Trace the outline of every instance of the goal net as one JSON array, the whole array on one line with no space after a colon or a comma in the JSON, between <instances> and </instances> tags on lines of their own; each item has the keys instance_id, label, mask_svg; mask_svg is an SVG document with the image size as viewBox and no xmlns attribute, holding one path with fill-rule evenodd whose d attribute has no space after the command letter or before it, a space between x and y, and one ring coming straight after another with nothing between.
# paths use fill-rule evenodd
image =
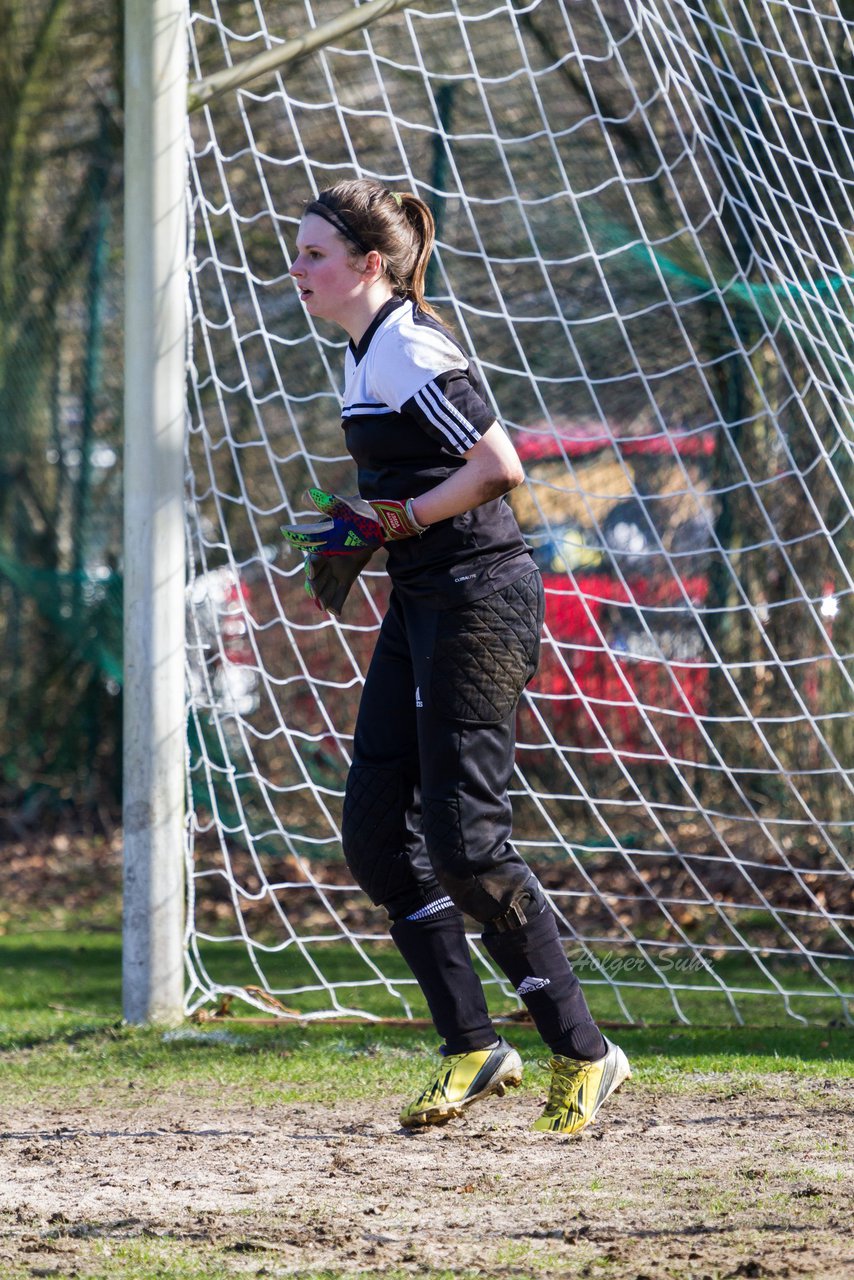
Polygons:
<instances>
[{"instance_id":1,"label":"goal net","mask_svg":"<svg viewBox=\"0 0 854 1280\"><path fill-rule=\"evenodd\" d=\"M415 191L433 207L439 239L427 295L475 358L528 477L511 500L543 573L548 601L541 668L519 711L513 839L546 888L597 1018L713 1023L850 1019L852 795L852 292L854 31L833 0L639 3L635 0L420 0L338 37L324 26L357 7L342 0L197 0L190 17L191 75L201 80L319 30L316 50L216 96L190 116L191 335L188 452L188 745L189 1011L226 1006L303 1018L424 1016L420 994L388 941L385 918L353 886L340 851L340 814L356 707L389 588L380 562L363 575L339 622L316 611L303 591L301 557L283 548L278 527L306 512L305 487L355 492L339 418L344 346L340 333L307 315L287 274L302 205L323 187L356 174ZM494 1012L511 1016L519 1003L481 948L473 925L471 943Z\"/></svg>"}]
</instances>

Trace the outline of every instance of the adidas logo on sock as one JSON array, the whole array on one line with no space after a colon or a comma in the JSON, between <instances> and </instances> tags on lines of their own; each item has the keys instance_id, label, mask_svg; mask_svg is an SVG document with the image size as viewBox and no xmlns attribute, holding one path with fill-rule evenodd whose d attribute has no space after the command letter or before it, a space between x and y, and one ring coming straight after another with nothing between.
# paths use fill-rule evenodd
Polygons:
<instances>
[{"instance_id":1,"label":"adidas logo on sock","mask_svg":"<svg viewBox=\"0 0 854 1280\"><path fill-rule=\"evenodd\" d=\"M415 695L415 704L416 708L420 708L424 705L421 699L420 686L416 688Z\"/></svg>"},{"instance_id":2,"label":"adidas logo on sock","mask_svg":"<svg viewBox=\"0 0 854 1280\"><path fill-rule=\"evenodd\" d=\"M539 978L532 976L527 976L517 989L517 995L522 996L544 988L550 984L550 979L544 978Z\"/></svg>"}]
</instances>

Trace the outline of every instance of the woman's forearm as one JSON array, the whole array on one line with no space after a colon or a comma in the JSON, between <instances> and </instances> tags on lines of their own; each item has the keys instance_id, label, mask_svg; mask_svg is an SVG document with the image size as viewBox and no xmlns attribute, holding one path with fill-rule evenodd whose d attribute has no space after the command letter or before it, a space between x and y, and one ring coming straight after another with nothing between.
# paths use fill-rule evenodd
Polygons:
<instances>
[{"instance_id":1,"label":"woman's forearm","mask_svg":"<svg viewBox=\"0 0 854 1280\"><path fill-rule=\"evenodd\" d=\"M465 456L465 465L434 488L416 498L412 504L412 511L418 523L428 526L479 506L510 491L523 481L524 474L516 452L502 428L496 422Z\"/></svg>"}]
</instances>

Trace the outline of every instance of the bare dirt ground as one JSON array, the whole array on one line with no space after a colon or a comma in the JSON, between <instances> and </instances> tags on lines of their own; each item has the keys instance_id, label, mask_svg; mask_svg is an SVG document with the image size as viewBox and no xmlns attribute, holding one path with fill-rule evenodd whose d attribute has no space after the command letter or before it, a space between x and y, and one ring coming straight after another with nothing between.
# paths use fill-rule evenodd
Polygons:
<instances>
[{"instance_id":1,"label":"bare dirt ground","mask_svg":"<svg viewBox=\"0 0 854 1280\"><path fill-rule=\"evenodd\" d=\"M0 1276L119 1276L104 1260L122 1241L145 1236L190 1249L218 1275L282 1277L328 1269L337 1274L448 1271L496 1276L581 1276L624 1280L743 1277L842 1279L854 1275L851 1138L854 1084L779 1076L746 1093L733 1077L696 1081L687 1097L628 1086L610 1101L596 1125L578 1139L551 1138L528 1131L538 1103L530 1096L487 1101L450 1126L410 1134L397 1127L394 1102L348 1104L340 1113L315 1105L255 1109L242 1100L209 1106L178 1095L143 1099L135 1106L11 1112L0 1106Z\"/></svg>"}]
</instances>

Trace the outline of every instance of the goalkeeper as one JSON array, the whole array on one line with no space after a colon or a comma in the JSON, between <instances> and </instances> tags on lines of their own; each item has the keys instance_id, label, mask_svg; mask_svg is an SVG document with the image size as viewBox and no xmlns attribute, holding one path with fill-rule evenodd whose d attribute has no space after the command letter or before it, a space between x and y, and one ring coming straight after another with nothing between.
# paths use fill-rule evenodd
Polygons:
<instances>
[{"instance_id":1,"label":"goalkeeper","mask_svg":"<svg viewBox=\"0 0 854 1280\"><path fill-rule=\"evenodd\" d=\"M479 1100L521 1083L521 1060L493 1027L467 945L464 914L480 923L484 946L524 1001L551 1054L552 1082L546 1107L533 1128L559 1134L579 1132L630 1073L624 1054L598 1030L560 942L554 915L537 880L510 841L511 813L508 790L514 764L516 707L524 687L536 671L543 614L543 585L504 495L524 478L515 450L487 404L484 388L471 361L424 300L424 279L434 240L433 216L416 195L394 193L372 180L340 182L305 207L291 272L310 315L337 323L348 334L342 423L348 450L357 464L360 500L309 491L321 518L285 527L284 538L306 552L307 588L321 606L339 614L350 588L376 549L385 546L393 589L361 698L343 810L344 851L349 867L368 897L389 912L392 937L426 996L444 1057L422 1094L403 1109L400 1122L407 1128L445 1122Z\"/></svg>"}]
</instances>

